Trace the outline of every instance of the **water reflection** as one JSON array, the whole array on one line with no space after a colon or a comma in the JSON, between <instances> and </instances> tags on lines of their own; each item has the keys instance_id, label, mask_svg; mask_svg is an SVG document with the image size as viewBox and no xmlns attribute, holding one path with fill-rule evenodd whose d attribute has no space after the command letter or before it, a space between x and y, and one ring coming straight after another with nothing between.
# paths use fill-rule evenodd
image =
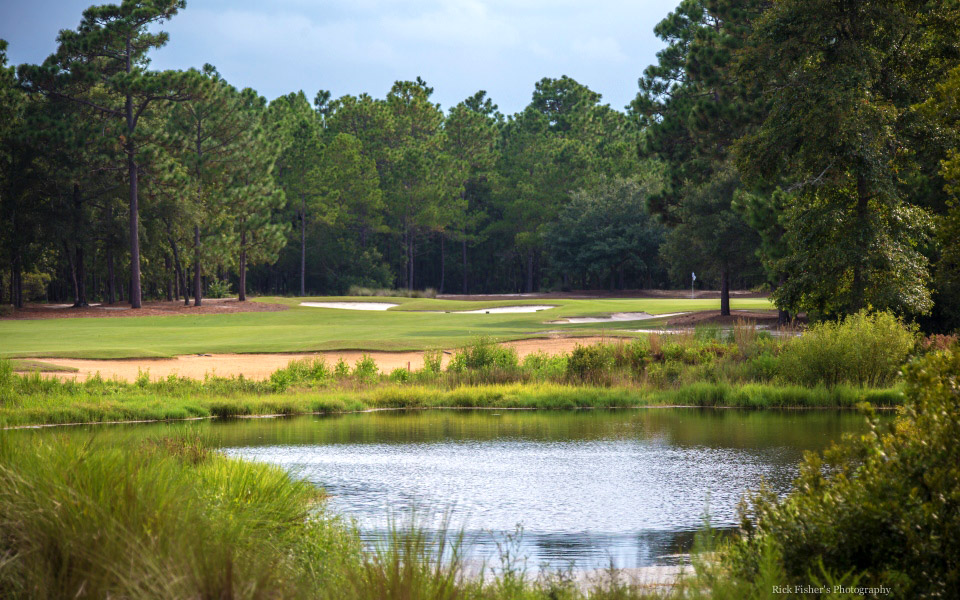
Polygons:
<instances>
[{"instance_id":1,"label":"water reflection","mask_svg":"<svg viewBox=\"0 0 960 600\"><path fill-rule=\"evenodd\" d=\"M332 493L331 508L357 520L368 541L383 539L390 517L399 517L415 506L428 529L449 517L451 526L464 531L470 559L496 561L498 543L520 523L524 530L520 549L534 567L544 564L555 567L601 568L612 562L621 567L671 564L688 548L708 511L712 525L722 530L736 524L735 506L743 493L765 481L779 494L788 491L804 450L820 450L844 433L863 431L863 417L847 411L756 411L685 409L647 409L624 411L531 412L525 411L419 411L223 423L212 427L230 454L281 465Z\"/></svg>"}]
</instances>

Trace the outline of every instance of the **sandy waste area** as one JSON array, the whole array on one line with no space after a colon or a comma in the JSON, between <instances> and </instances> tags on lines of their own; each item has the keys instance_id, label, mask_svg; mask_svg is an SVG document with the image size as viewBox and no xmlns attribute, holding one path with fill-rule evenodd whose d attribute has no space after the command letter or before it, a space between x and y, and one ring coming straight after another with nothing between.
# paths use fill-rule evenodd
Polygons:
<instances>
[{"instance_id":1,"label":"sandy waste area","mask_svg":"<svg viewBox=\"0 0 960 600\"><path fill-rule=\"evenodd\" d=\"M42 362L79 369L77 372L51 372L44 375L59 378L84 380L98 373L105 379L114 378L129 381L135 380L141 371L148 371L152 381L172 374L181 377L201 379L207 374L222 376L235 376L241 374L250 379L266 379L276 370L284 367L291 361L306 358L323 357L331 367L341 358L352 366L365 353L360 351L331 351L310 353L240 354L219 354L185 355L172 358L153 358L109 360L61 358L41 358ZM611 341L611 337L585 337L581 338L558 338L521 340L502 344L516 349L521 359L527 355L541 351L553 354L568 352L578 344L592 344L602 341ZM410 352L365 352L376 361L380 370L386 372L402 367L417 370L423 367L423 351ZM443 364L448 364L453 355L452 351L444 351Z\"/></svg>"}]
</instances>

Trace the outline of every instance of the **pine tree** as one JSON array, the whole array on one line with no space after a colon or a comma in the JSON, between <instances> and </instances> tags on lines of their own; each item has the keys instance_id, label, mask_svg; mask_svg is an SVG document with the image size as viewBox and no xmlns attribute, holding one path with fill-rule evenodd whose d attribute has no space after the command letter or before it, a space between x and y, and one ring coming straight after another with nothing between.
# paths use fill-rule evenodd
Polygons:
<instances>
[{"instance_id":1,"label":"pine tree","mask_svg":"<svg viewBox=\"0 0 960 600\"><path fill-rule=\"evenodd\" d=\"M119 5L93 6L84 11L81 23L77 30L62 30L58 38L59 48L41 65L22 65L18 72L19 79L31 90L53 97L65 98L88 106L107 118L122 121L124 128L122 145L126 163L129 197L130 303L133 308L140 308L142 303L139 228L139 196L138 179L144 152L152 142L140 126L142 117L153 103L171 101L184 101L190 97L193 81L176 72L155 72L147 69L147 56L150 50L163 46L168 40L167 33L150 31L151 27L170 19L185 6L184 0L125 0ZM93 94L94 87L102 94Z\"/></svg>"},{"instance_id":2,"label":"pine tree","mask_svg":"<svg viewBox=\"0 0 960 600\"><path fill-rule=\"evenodd\" d=\"M269 140L266 134L266 101L250 89L244 89L241 93L241 115L245 129L244 142L231 166L232 177L228 188L227 201L230 208L230 219L232 224L231 243L238 255L239 301L246 301L248 266L259 263L271 263L276 261L280 250L286 243L289 225L278 221L286 204L285 195L273 177L273 171L280 149L279 144Z\"/></svg>"},{"instance_id":3,"label":"pine tree","mask_svg":"<svg viewBox=\"0 0 960 600\"><path fill-rule=\"evenodd\" d=\"M276 99L269 105L271 136L281 147L274 171L275 176L283 190L289 207L296 206L296 218L300 235L299 286L299 296L306 296L307 223L311 215L324 216L325 207L314 205L317 195L316 168L320 161L323 149L322 125L318 115L311 107L303 92L290 94Z\"/></svg>"},{"instance_id":4,"label":"pine tree","mask_svg":"<svg viewBox=\"0 0 960 600\"><path fill-rule=\"evenodd\" d=\"M227 213L233 209L226 203L227 189L244 154L252 149L250 124L244 112L244 103L239 92L225 81L212 65L207 64L196 75L203 83L192 98L175 106L171 112L168 130L182 143L181 156L190 178L189 186L196 203L193 227L194 269L194 306L202 306L202 287L203 261L215 255L216 249L204 250L203 239L213 237L222 237L229 217Z\"/></svg>"}]
</instances>

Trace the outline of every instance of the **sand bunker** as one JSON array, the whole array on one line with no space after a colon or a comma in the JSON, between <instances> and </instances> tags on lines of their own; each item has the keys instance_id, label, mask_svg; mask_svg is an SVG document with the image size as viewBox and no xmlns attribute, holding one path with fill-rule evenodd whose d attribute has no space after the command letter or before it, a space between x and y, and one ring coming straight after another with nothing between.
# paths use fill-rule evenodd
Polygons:
<instances>
[{"instance_id":1,"label":"sand bunker","mask_svg":"<svg viewBox=\"0 0 960 600\"><path fill-rule=\"evenodd\" d=\"M573 317L552 321L549 323L600 323L622 321L635 321L671 317L685 313L673 313L653 315L645 312L620 312L602 317Z\"/></svg>"},{"instance_id":2,"label":"sand bunker","mask_svg":"<svg viewBox=\"0 0 960 600\"><path fill-rule=\"evenodd\" d=\"M201 379L208 373L220 376L235 376L241 374L250 379L261 380L268 378L273 371L286 366L290 361L305 358L310 359L323 357L331 367L341 358L352 366L364 353L372 357L381 371L387 372L399 367L418 369L423 367L423 352L342 351L278 354L225 354L183 355L173 358L151 358L108 360L102 359L44 358L42 362L76 368L78 372L47 372L45 376L68 380L75 379L83 381L99 372L104 379L115 378L133 382L141 371L148 371L152 381L172 375ZM610 342L616 338L595 336L580 338L551 338L531 339L507 342L502 345L516 350L521 359L530 353L543 352L550 354L569 352L578 344L588 345L603 341ZM444 366L448 364L455 349L446 352L441 356Z\"/></svg>"},{"instance_id":3,"label":"sand bunker","mask_svg":"<svg viewBox=\"0 0 960 600\"><path fill-rule=\"evenodd\" d=\"M498 307L461 311L452 311L458 314L493 314L516 313L532 313L554 308L556 306L546 305L530 305L526 306L514 306Z\"/></svg>"},{"instance_id":4,"label":"sand bunker","mask_svg":"<svg viewBox=\"0 0 960 600\"><path fill-rule=\"evenodd\" d=\"M380 311L384 311L392 307L398 306L397 304L376 302L301 302L299 306L325 308L355 310Z\"/></svg>"}]
</instances>

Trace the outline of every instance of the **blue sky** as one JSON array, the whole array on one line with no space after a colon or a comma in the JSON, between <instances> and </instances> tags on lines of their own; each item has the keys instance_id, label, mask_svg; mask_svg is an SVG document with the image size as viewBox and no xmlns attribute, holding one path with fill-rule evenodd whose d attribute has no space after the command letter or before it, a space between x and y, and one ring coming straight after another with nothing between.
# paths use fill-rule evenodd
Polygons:
<instances>
[{"instance_id":1,"label":"blue sky","mask_svg":"<svg viewBox=\"0 0 960 600\"><path fill-rule=\"evenodd\" d=\"M662 46L651 30L680 1L545 0L188 0L187 9L164 26L171 36L169 45L154 54L154 68L186 68L212 62L233 85L254 88L269 99L302 88L311 99L318 89L328 89L336 96L365 92L382 98L394 80L422 77L435 89L434 100L448 108L479 89L485 89L504 113L521 110L529 102L534 83L542 77L568 75L603 95L603 101L621 109L636 95L637 79ZM40 62L55 49L55 36L60 29L77 27L82 11L92 0L0 0L0 37L9 41L8 57L11 63Z\"/></svg>"}]
</instances>

